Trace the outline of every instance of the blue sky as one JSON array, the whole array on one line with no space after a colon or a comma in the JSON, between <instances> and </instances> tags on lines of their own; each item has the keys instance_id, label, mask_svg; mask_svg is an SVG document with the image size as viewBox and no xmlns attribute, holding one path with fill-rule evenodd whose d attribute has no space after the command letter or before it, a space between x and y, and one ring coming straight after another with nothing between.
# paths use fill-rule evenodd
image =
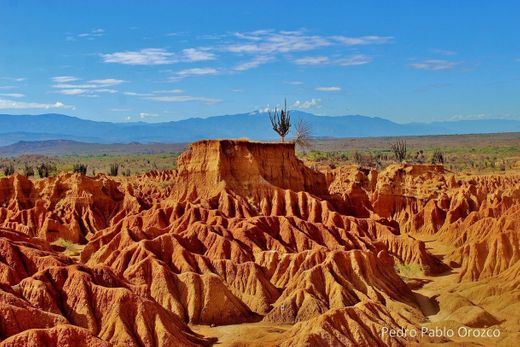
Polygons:
<instances>
[{"instance_id":1,"label":"blue sky","mask_svg":"<svg viewBox=\"0 0 520 347\"><path fill-rule=\"evenodd\" d=\"M34 1L0 0L0 113L33 114L56 112L90 119L120 122L135 121L159 122L194 117L251 112L279 105L286 96L290 108L322 115L359 114L384 117L399 122L494 118L520 119L520 28L518 21L520 5L515 1L438 0L434 1L222 1Z\"/></svg>"}]
</instances>

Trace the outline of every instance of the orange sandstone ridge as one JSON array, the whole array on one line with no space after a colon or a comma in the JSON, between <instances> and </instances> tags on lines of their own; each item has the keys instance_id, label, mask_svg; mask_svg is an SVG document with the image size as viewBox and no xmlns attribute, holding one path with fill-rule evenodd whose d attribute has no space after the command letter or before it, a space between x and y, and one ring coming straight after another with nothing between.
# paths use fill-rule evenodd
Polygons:
<instances>
[{"instance_id":1,"label":"orange sandstone ridge","mask_svg":"<svg viewBox=\"0 0 520 347\"><path fill-rule=\"evenodd\" d=\"M195 143L177 159L177 169L128 178L88 177L70 173L43 180L29 180L19 175L0 179L0 337L2 346L107 346L111 345L152 346L247 345L312 346L399 346L433 344L468 344L516 346L520 340L519 279L520 175L466 176L446 172L442 166L397 164L379 172L347 166L323 172L307 167L296 157L293 144L251 142L240 140L208 140ZM422 328L498 329L500 337L436 336L420 335ZM59 238L83 245L80 256L66 256L62 248L50 244ZM417 336L392 336L384 331L403 329L420 332Z\"/></svg>"}]
</instances>

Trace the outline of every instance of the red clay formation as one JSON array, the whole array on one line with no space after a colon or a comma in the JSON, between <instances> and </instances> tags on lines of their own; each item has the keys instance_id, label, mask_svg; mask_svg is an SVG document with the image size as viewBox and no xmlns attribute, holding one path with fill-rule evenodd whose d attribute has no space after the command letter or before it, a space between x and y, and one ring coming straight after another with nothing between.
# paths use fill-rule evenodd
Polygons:
<instances>
[{"instance_id":1,"label":"red clay formation","mask_svg":"<svg viewBox=\"0 0 520 347\"><path fill-rule=\"evenodd\" d=\"M380 172L351 167L320 171L307 167L296 157L293 143L261 143L238 140L210 140L195 143L178 158L176 171L150 173L139 177L117 178L63 174L53 178L32 181L20 175L0 179L0 340L2 346L183 346L210 345L218 340L223 345L338 346L405 346L432 343L518 346L520 339L520 175L472 176L446 172L441 165L393 165ZM421 335L422 328L482 328L500 331L500 337L437 336ZM67 255L66 246L50 245L58 239L82 245L80 256ZM392 336L382 332L392 330L418 331L418 336Z\"/></svg>"}]
</instances>

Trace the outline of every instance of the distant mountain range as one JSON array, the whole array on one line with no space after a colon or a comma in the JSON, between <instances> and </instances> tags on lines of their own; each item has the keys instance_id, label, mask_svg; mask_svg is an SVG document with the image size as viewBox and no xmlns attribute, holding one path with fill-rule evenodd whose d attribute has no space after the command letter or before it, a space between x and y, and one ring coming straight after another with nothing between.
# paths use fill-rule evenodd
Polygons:
<instances>
[{"instance_id":1,"label":"distant mountain range","mask_svg":"<svg viewBox=\"0 0 520 347\"><path fill-rule=\"evenodd\" d=\"M59 114L25 115L14 115L0 114L0 147L24 141L67 140L101 144L138 142L143 143L185 143L207 138L235 138L244 137L257 140L267 140L276 139L277 135L272 131L267 113L248 113L204 118L192 118L184 120L159 123L146 123L142 122L124 123L98 122ZM489 120L475 120L445 121L429 123L412 123L400 124L382 118L357 115L337 116L317 116L309 113L294 111L292 115L294 124L299 118L309 123L314 137L368 137L485 133L520 132L520 121L499 119Z\"/></svg>"}]
</instances>

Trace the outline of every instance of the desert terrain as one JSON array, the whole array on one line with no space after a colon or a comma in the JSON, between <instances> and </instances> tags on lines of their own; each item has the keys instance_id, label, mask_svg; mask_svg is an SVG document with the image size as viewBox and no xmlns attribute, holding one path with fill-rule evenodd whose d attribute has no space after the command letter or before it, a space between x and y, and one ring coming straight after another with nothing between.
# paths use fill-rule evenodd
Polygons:
<instances>
[{"instance_id":1,"label":"desert terrain","mask_svg":"<svg viewBox=\"0 0 520 347\"><path fill-rule=\"evenodd\" d=\"M26 167L33 168L35 172L34 176L39 177L36 168L43 164L48 164L55 168L52 175L62 172L71 172L75 164L87 165L87 174L93 176L99 173L108 173L111 164L119 164L121 174L128 172L132 175L141 175L153 170L166 170L175 168L177 156L188 147L189 143L137 143L105 144L60 140L47 141L24 141L6 146L0 146L0 177L5 176L4 167L12 165L14 170L23 174ZM439 151L444 154L446 170L468 173L500 173L520 170L520 132L508 133L448 135L414 136L400 137L406 141L408 148L407 162L419 162L416 157L418 152L424 156L422 162L430 162L434 152ZM373 167L380 171L389 165L395 163L391 145L396 141L396 137L388 137L344 138L310 138L308 148L296 147L296 155L308 165L334 166L357 165Z\"/></svg>"},{"instance_id":2,"label":"desert terrain","mask_svg":"<svg viewBox=\"0 0 520 347\"><path fill-rule=\"evenodd\" d=\"M465 172L445 165L413 162L370 167L346 160L333 163L298 157L293 143L268 143L243 140L204 140L189 145L169 170L154 170L137 175L111 177L98 170L95 175L65 172L46 178L26 177L17 172L0 180L0 345L5 346L454 346L519 346L520 338L520 176L510 151L505 154L512 163L503 170L487 171L476 166Z\"/></svg>"}]
</instances>

